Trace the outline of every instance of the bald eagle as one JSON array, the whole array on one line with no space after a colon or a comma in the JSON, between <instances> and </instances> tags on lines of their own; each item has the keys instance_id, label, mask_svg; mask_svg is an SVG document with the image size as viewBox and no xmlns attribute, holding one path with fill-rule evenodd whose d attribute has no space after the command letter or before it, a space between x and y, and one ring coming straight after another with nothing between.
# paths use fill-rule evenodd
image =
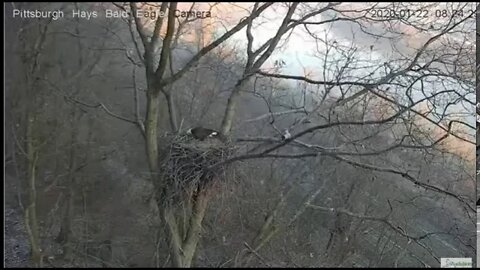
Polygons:
<instances>
[{"instance_id":1,"label":"bald eagle","mask_svg":"<svg viewBox=\"0 0 480 270\"><path fill-rule=\"evenodd\" d=\"M292 136L289 132L289 130L287 129L285 129L284 134L281 136L282 140L286 140L291 138Z\"/></svg>"},{"instance_id":2,"label":"bald eagle","mask_svg":"<svg viewBox=\"0 0 480 270\"><path fill-rule=\"evenodd\" d=\"M211 129L200 127L197 127L193 128L189 128L191 129L187 130L187 134L193 136L194 138L202 141L206 139L207 138L219 137L220 135L220 133L218 131Z\"/></svg>"}]
</instances>

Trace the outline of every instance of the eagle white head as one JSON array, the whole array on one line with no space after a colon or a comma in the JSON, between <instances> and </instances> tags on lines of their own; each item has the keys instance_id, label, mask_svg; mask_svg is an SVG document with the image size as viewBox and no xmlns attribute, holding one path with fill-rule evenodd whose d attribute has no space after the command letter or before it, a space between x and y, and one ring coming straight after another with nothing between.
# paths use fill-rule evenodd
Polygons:
<instances>
[{"instance_id":1,"label":"eagle white head","mask_svg":"<svg viewBox=\"0 0 480 270\"><path fill-rule=\"evenodd\" d=\"M291 134L289 132L287 128L284 132L284 134L282 136L282 140L290 139L291 138Z\"/></svg>"}]
</instances>

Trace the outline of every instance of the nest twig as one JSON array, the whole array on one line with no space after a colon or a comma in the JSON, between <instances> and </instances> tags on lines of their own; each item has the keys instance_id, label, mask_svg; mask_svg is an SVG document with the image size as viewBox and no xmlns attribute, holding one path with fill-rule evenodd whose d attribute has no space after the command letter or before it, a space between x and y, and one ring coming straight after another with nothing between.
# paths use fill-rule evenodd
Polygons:
<instances>
[{"instance_id":1,"label":"nest twig","mask_svg":"<svg viewBox=\"0 0 480 270\"><path fill-rule=\"evenodd\" d=\"M190 197L193 192L197 192L201 189L207 188L212 184L221 181L225 178L225 173L228 169L228 165L211 167L214 165L226 160L232 156L234 149L232 145L214 138L209 138L203 141L197 140L187 135L176 135L163 138L164 146L161 150L162 156L160 166L160 176L163 203L173 204L177 204L185 199L186 196Z\"/></svg>"}]
</instances>

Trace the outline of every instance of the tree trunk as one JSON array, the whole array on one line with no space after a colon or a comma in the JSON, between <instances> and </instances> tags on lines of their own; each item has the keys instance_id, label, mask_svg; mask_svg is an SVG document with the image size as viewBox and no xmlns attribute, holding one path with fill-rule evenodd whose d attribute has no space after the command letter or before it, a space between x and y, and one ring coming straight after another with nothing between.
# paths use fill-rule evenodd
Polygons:
<instances>
[{"instance_id":1,"label":"tree trunk","mask_svg":"<svg viewBox=\"0 0 480 270\"><path fill-rule=\"evenodd\" d=\"M27 170L28 193L29 197L29 203L25 210L25 222L30 242L31 256L34 265L41 267L41 251L39 239L39 231L36 207L37 196L36 183L36 169L38 157L38 151L35 147L33 125L35 121L35 117L31 111L31 108L27 108L26 127L26 136Z\"/></svg>"},{"instance_id":2,"label":"tree trunk","mask_svg":"<svg viewBox=\"0 0 480 270\"><path fill-rule=\"evenodd\" d=\"M249 79L240 79L235 86L232 93L229 98L228 101L224 117L222 121L222 128L221 132L225 135L229 135L230 134L234 119L235 115L237 102L239 97L240 97L240 92L241 90L248 80Z\"/></svg>"},{"instance_id":3,"label":"tree trunk","mask_svg":"<svg viewBox=\"0 0 480 270\"><path fill-rule=\"evenodd\" d=\"M68 194L65 199L65 203L66 203L62 221L60 231L56 239L57 242L62 245L63 253L63 258L68 258L71 254L71 249L69 244L71 243L71 223L73 219L74 211L74 201L75 195L73 185L69 187Z\"/></svg>"},{"instance_id":4,"label":"tree trunk","mask_svg":"<svg viewBox=\"0 0 480 270\"><path fill-rule=\"evenodd\" d=\"M61 229L57 238L57 241L62 244L63 250L63 256L67 258L71 255L71 251L70 244L71 242L72 228L71 224L74 217L75 209L74 205L75 195L75 169L77 166L77 153L76 149L77 137L77 127L80 119L76 112L76 108L73 106L70 117L71 121L70 132L70 154L68 168L68 182L66 183L68 187L67 195L65 201L66 202L64 216L61 225Z\"/></svg>"},{"instance_id":5,"label":"tree trunk","mask_svg":"<svg viewBox=\"0 0 480 270\"><path fill-rule=\"evenodd\" d=\"M197 247L201 234L202 222L204 218L210 196L207 190L202 190L194 199L194 203L191 216L190 217L185 239L182 236L182 230L180 230L178 223L175 217L173 208L168 208L164 209L164 217L169 230L170 238L172 261L173 267L192 267Z\"/></svg>"},{"instance_id":6,"label":"tree trunk","mask_svg":"<svg viewBox=\"0 0 480 270\"><path fill-rule=\"evenodd\" d=\"M145 127L146 149L150 171L155 179L158 172L158 136L157 132L159 111L159 97L158 92L154 93L150 88L147 94L147 111Z\"/></svg>"},{"instance_id":7,"label":"tree trunk","mask_svg":"<svg viewBox=\"0 0 480 270\"><path fill-rule=\"evenodd\" d=\"M173 132L177 132L178 130L178 124L177 119L176 108L173 97L173 93L169 92L170 93L165 93L165 95L167 103L169 115L170 125L171 129Z\"/></svg>"}]
</instances>

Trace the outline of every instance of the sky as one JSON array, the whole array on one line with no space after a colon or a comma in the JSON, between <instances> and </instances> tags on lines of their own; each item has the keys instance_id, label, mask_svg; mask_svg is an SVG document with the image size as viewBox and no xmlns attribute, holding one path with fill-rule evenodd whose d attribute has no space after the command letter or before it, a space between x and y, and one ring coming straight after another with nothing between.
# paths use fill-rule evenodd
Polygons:
<instances>
[{"instance_id":1,"label":"sky","mask_svg":"<svg viewBox=\"0 0 480 270\"><path fill-rule=\"evenodd\" d=\"M418 10L422 8L429 12L430 16L418 20L426 25L431 25L436 30L423 32L405 24L392 25L392 29L402 34L394 35L396 39L392 41L363 33L356 24L348 22L337 22L333 24L326 24L308 28L313 32L327 39L329 43L334 42L348 46L353 43L358 48L357 56L373 64L386 62L399 57L399 53L411 57L429 38L438 33L441 26L445 25L447 18L441 18L431 15L449 6L450 10L462 8L465 14L474 6L467 3L417 3L398 8L414 8ZM317 50L316 43L306 33L303 27L297 27L288 41L280 50L276 51L262 67L264 70L273 67L274 60L283 59L287 64L281 73L295 75L305 75L305 69L311 79L322 79L321 66L322 62L312 55ZM254 48L258 46L273 36L281 22L287 8L276 5L276 9L268 9L264 18L256 20L256 26L253 31L255 41ZM336 8L343 10L365 8L377 3L343 3ZM246 36L245 31L241 31L230 40L231 44L246 46ZM368 26L367 30L373 33L383 34L386 30L383 23L376 23ZM318 21L331 18L329 14L312 17L310 21ZM465 44L472 44L475 36L473 30L474 24L465 24L472 29L472 34ZM456 37L450 34L449 39L459 41L463 40L463 35ZM322 7L328 3L307 3L311 6ZM475 117L468 117L469 123L475 125ZM325 51L325 46L319 45L318 49L321 53ZM300 4L299 9L305 9L307 4ZM456 106L454 110L465 110L460 106ZM447 38L441 38L438 42L445 42ZM380 3L378 7L390 3ZM469 97L474 100L475 96L473 94ZM236 13L240 16L244 16L245 14ZM398 52L394 52L392 45ZM423 94L417 97L422 98ZM248 6L246 3L243 7Z\"/></svg>"},{"instance_id":2,"label":"sky","mask_svg":"<svg viewBox=\"0 0 480 270\"><path fill-rule=\"evenodd\" d=\"M331 42L335 41L346 46L353 43L358 49L357 56L375 65L386 62L399 57L399 53L411 57L429 38L438 33L441 26L445 25L447 18L440 18L432 15L419 21L435 29L431 31L420 31L411 26L400 24L392 26L394 30L400 32L393 41L376 37L363 33L358 26L348 22L341 22L308 28ZM275 60L282 59L288 64L280 73L294 75L305 75L306 70L310 79L322 79L321 62L312 54L317 50L317 46L307 34L302 27L298 27L281 50L277 50L261 68L266 69L272 68ZM278 28L287 9L278 6L274 9L268 9L264 18L256 20L256 25L253 31L255 41L254 48L258 46L273 36ZM401 9L406 7L418 9L425 8L431 15L448 7L451 9L462 7L465 12L474 7L474 3L470 6L466 3L415 3L415 5L400 7ZM450 111L457 111L464 114L462 119L475 127L475 118L472 106L457 105L452 107ZM246 47L246 36L245 31L239 31L229 42L233 45ZM378 3L342 3L338 8L344 10L355 8L365 8ZM385 24L376 23L369 26L367 30L371 32L381 34L386 31ZM471 147L455 140L449 144L460 149L464 156L469 154ZM474 30L475 24L471 22L464 27L471 27L472 35L468 35L467 45L473 44L475 36ZM463 41L464 35L449 35L449 39L459 42ZM330 18L326 16L315 16L310 21L317 21ZM322 8L327 3L308 3ZM435 85L426 86L427 90L430 86L430 91L435 91ZM235 13L239 18L243 17L247 13ZM318 51L325 52L325 46L319 46ZM447 38L443 38L436 42L446 42ZM473 102L475 98L473 93L469 97ZM238 22L238 18L231 16L234 22ZM242 8L247 7L252 4L245 3ZM417 94L417 100L424 96ZM394 53L393 46L399 51ZM306 6L299 6L300 10ZM293 86L295 82L289 81ZM456 84L450 87L455 88Z\"/></svg>"}]
</instances>

